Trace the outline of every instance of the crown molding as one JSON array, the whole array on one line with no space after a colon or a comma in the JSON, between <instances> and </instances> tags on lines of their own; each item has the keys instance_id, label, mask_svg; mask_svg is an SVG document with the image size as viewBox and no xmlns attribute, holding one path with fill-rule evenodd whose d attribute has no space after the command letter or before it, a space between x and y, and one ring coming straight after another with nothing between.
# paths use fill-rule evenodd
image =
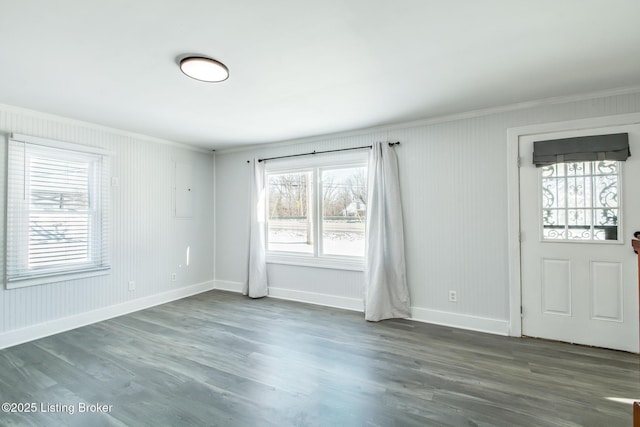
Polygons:
<instances>
[{"instance_id":1,"label":"crown molding","mask_svg":"<svg viewBox=\"0 0 640 427\"><path fill-rule=\"evenodd\" d=\"M368 134L389 132L389 131L436 124L516 111L534 108L542 106L563 104L607 97L640 93L640 86L632 86L579 94L553 97L473 110L457 113L383 125L346 131L293 139L256 144L246 145L238 147L216 150L216 154L225 154L229 153L281 147L309 143L325 141L330 139L343 138Z\"/></svg>"},{"instance_id":2,"label":"crown molding","mask_svg":"<svg viewBox=\"0 0 640 427\"><path fill-rule=\"evenodd\" d=\"M55 121L59 123L76 126L107 133L117 136L130 138L153 143L161 144L203 153L212 154L212 150L206 149L183 143L176 142L142 134L102 125L52 114L6 104L0 104L0 110L10 113L28 115L39 119ZM0 131L10 133L16 131L13 129L0 129Z\"/></svg>"}]
</instances>

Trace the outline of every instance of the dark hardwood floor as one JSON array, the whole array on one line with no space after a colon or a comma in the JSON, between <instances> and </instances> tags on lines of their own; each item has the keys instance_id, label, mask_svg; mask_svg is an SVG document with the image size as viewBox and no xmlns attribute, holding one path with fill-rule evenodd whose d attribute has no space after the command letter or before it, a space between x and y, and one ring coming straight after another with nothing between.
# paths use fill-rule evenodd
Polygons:
<instances>
[{"instance_id":1,"label":"dark hardwood floor","mask_svg":"<svg viewBox=\"0 0 640 427\"><path fill-rule=\"evenodd\" d=\"M236 294L213 291L0 351L0 402L36 403L35 413L0 413L0 426L10 426L394 426L632 426L632 405L610 399L640 398L639 362L638 355L532 339L509 338L402 320L367 323L359 313L272 299L250 300ZM81 412L81 403L106 405L104 413Z\"/></svg>"}]
</instances>

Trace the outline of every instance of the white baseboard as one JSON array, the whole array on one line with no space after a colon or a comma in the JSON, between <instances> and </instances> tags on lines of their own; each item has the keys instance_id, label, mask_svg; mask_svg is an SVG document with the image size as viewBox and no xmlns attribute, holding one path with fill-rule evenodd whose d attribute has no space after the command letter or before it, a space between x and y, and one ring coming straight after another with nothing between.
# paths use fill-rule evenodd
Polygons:
<instances>
[{"instance_id":1,"label":"white baseboard","mask_svg":"<svg viewBox=\"0 0 640 427\"><path fill-rule=\"evenodd\" d=\"M243 289L244 284L242 282L238 282L219 280L214 280L214 289L234 292L241 293Z\"/></svg>"},{"instance_id":2,"label":"white baseboard","mask_svg":"<svg viewBox=\"0 0 640 427\"><path fill-rule=\"evenodd\" d=\"M510 326L508 321L504 320L467 315L422 308L412 307L411 311L412 315L411 320L440 325L475 331L508 336L510 331Z\"/></svg>"},{"instance_id":3,"label":"white baseboard","mask_svg":"<svg viewBox=\"0 0 640 427\"><path fill-rule=\"evenodd\" d=\"M145 297L106 307L34 325L0 334L0 349L13 346L87 325L173 301L214 289L214 281L205 282Z\"/></svg>"},{"instance_id":4,"label":"white baseboard","mask_svg":"<svg viewBox=\"0 0 640 427\"><path fill-rule=\"evenodd\" d=\"M412 316L410 320L475 331L508 336L510 331L509 321L454 313L416 307L412 307ZM268 296L274 298L288 300L362 312L364 311L364 304L362 299L358 299L339 296L294 290L269 286L268 291ZM216 280L215 289L241 293L244 284L239 282Z\"/></svg>"},{"instance_id":5,"label":"white baseboard","mask_svg":"<svg viewBox=\"0 0 640 427\"><path fill-rule=\"evenodd\" d=\"M364 308L362 299L351 298L331 295L308 292L281 288L273 287L268 287L268 296L279 299L289 300L343 309L362 312Z\"/></svg>"},{"instance_id":6,"label":"white baseboard","mask_svg":"<svg viewBox=\"0 0 640 427\"><path fill-rule=\"evenodd\" d=\"M215 280L181 288L72 316L62 318L11 331L0 334L0 349L13 346L80 327L183 298L214 289L241 293L244 283L238 282ZM509 321L487 318L413 307L411 320L500 335L509 335ZM275 287L269 287L269 297L362 312L364 308L362 299L351 298Z\"/></svg>"},{"instance_id":7,"label":"white baseboard","mask_svg":"<svg viewBox=\"0 0 640 427\"><path fill-rule=\"evenodd\" d=\"M494 319L453 313L415 307L411 307L412 315L410 320L481 332L507 336L509 333L509 322L505 320ZM362 299L359 299L301 291L279 288L270 286L268 296L275 298L289 300L362 312L364 311L364 304Z\"/></svg>"},{"instance_id":8,"label":"white baseboard","mask_svg":"<svg viewBox=\"0 0 640 427\"><path fill-rule=\"evenodd\" d=\"M294 301L318 305L363 312L363 301L359 299L309 292L268 286L268 297L279 299ZM215 289L234 292L241 293L243 288L243 283L239 282L220 280L215 280Z\"/></svg>"}]
</instances>

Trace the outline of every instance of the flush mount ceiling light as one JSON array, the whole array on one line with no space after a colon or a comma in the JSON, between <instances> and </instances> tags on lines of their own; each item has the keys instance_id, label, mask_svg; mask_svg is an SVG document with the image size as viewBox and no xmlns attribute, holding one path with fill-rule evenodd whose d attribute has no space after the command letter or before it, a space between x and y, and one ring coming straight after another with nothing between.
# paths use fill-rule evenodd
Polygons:
<instances>
[{"instance_id":1,"label":"flush mount ceiling light","mask_svg":"<svg viewBox=\"0 0 640 427\"><path fill-rule=\"evenodd\" d=\"M213 59L201 56L189 56L180 60L180 70L186 75L194 79L206 82L220 82L226 80L229 76L229 71L227 67L220 62Z\"/></svg>"}]
</instances>

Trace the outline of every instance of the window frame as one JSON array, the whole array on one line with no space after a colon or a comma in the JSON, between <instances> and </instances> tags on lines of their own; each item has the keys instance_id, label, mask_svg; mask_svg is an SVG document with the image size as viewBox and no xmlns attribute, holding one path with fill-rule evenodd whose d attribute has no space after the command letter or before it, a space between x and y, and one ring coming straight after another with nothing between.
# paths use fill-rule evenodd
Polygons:
<instances>
[{"instance_id":1,"label":"window frame","mask_svg":"<svg viewBox=\"0 0 640 427\"><path fill-rule=\"evenodd\" d=\"M6 289L12 289L103 275L109 274L110 267L109 254L109 195L110 153L104 149L18 134L12 134L8 140L6 189L7 193L5 216L7 239L6 243L4 276ZM87 217L87 261L75 264L58 263L48 267L33 268L28 266L28 260L30 220L32 212L39 211L33 207L29 196L30 172L28 165L31 157L45 158L48 154L53 161L62 158L87 164L87 194L89 198L87 209L81 213ZM14 152L22 147L23 165L16 167L12 163L18 155ZM12 182L12 175L23 174L16 183ZM20 191L24 192L22 197L13 197ZM62 217L66 216L70 211L59 212ZM47 214L46 210L40 212Z\"/></svg>"},{"instance_id":2,"label":"window frame","mask_svg":"<svg viewBox=\"0 0 640 427\"><path fill-rule=\"evenodd\" d=\"M366 248L364 256L334 255L323 254L323 190L321 178L323 171L361 167L365 167L365 176L368 171L368 154L366 150L344 153L320 154L302 158L295 158L272 160L267 161L265 168L265 180L267 207L269 203L269 176L277 174L308 172L312 172L313 182L313 198L307 213L311 215L313 238L313 253L279 251L269 250L269 219L267 214L265 230L266 254L267 263L343 270L364 271ZM366 247L366 227L365 229L365 249Z\"/></svg>"}]
</instances>

